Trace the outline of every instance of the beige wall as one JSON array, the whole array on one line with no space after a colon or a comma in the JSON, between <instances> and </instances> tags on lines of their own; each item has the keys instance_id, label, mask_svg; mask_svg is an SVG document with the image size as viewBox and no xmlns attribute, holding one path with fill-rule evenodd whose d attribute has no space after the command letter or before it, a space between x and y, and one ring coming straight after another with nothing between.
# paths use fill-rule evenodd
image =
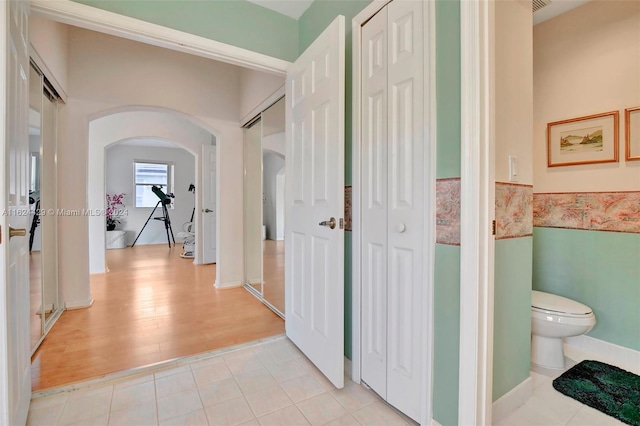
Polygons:
<instances>
[{"instance_id":1,"label":"beige wall","mask_svg":"<svg viewBox=\"0 0 640 426\"><path fill-rule=\"evenodd\" d=\"M273 75L249 69L243 69L241 74L240 113L241 120L265 99L279 88L285 83L285 77Z\"/></svg>"},{"instance_id":2,"label":"beige wall","mask_svg":"<svg viewBox=\"0 0 640 426\"><path fill-rule=\"evenodd\" d=\"M68 93L68 65L69 55L68 51L69 35L69 27L63 24L38 17L33 15L29 17L29 32L30 42L40 56L45 62L51 73L47 78L56 80L63 90ZM59 90L60 86L55 88Z\"/></svg>"},{"instance_id":3,"label":"beige wall","mask_svg":"<svg viewBox=\"0 0 640 426\"><path fill-rule=\"evenodd\" d=\"M624 162L624 108L640 106L640 1L628 1L598 0L590 3L534 27L534 191L539 192L640 190L640 161ZM585 165L547 168L546 126L549 122L606 112L620 110L619 163Z\"/></svg>"},{"instance_id":4,"label":"beige wall","mask_svg":"<svg viewBox=\"0 0 640 426\"><path fill-rule=\"evenodd\" d=\"M532 46L532 34L530 30L532 20L531 1L496 2L495 55L495 111L496 115L495 180L501 182L510 182L508 164L509 155L518 157L518 183L531 184L533 180L532 145L532 138L531 134L533 109L532 101L533 91L532 71L533 67Z\"/></svg>"}]
</instances>

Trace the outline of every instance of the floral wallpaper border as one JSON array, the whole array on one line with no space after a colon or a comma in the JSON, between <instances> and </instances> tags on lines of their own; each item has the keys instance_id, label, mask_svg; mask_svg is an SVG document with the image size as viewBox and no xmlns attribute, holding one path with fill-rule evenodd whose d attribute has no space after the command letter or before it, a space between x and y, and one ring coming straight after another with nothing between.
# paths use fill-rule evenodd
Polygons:
<instances>
[{"instance_id":1,"label":"floral wallpaper border","mask_svg":"<svg viewBox=\"0 0 640 426\"><path fill-rule=\"evenodd\" d=\"M622 191L618 192L583 192L561 193L535 193L533 197L533 218L535 227L543 227L616 232L633 233L640 233L640 191Z\"/></svg>"},{"instance_id":2,"label":"floral wallpaper border","mask_svg":"<svg viewBox=\"0 0 640 426\"><path fill-rule=\"evenodd\" d=\"M344 214L345 220L345 231L352 232L352 186L345 186L345 195L344 206L345 210Z\"/></svg>"},{"instance_id":3,"label":"floral wallpaper border","mask_svg":"<svg viewBox=\"0 0 640 426\"><path fill-rule=\"evenodd\" d=\"M444 178L436 180L436 243L440 244L460 246L460 178Z\"/></svg>"},{"instance_id":4,"label":"floral wallpaper border","mask_svg":"<svg viewBox=\"0 0 640 426\"><path fill-rule=\"evenodd\" d=\"M504 239L525 237L533 235L533 185L496 182L495 193L495 202L496 240Z\"/></svg>"}]
</instances>

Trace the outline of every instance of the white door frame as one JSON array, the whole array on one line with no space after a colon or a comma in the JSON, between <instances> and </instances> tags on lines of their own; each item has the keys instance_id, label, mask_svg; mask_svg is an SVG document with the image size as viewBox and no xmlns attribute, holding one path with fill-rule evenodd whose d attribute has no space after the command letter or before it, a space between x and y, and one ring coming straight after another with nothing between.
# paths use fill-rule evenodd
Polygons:
<instances>
[{"instance_id":1,"label":"white door frame","mask_svg":"<svg viewBox=\"0 0 640 426\"><path fill-rule=\"evenodd\" d=\"M435 193L436 171L436 106L435 87L436 52L435 1L424 0L423 19L426 33L424 61L425 78L424 85L424 100L426 145L424 152L425 169L424 180L425 195L424 200L425 223L423 236L424 252L423 274L426 291L421 309L429 320L425 327L421 347L424 358L421 389L422 395L430 395L422 401L420 424L431 424L432 417L433 317L434 260L435 254ZM361 208L361 165L362 155L360 142L361 110L360 100L361 94L361 26L391 1L388 0L374 0L352 20L352 49L353 55L352 71L353 92L352 182L352 266L352 380L359 384L361 379L361 305L360 300L362 292L361 281L361 230L360 226Z\"/></svg>"},{"instance_id":2,"label":"white door frame","mask_svg":"<svg viewBox=\"0 0 640 426\"><path fill-rule=\"evenodd\" d=\"M68 0L31 0L31 10L34 15L55 21L152 45L261 71L284 76L291 63L287 61L188 33L85 5Z\"/></svg>"},{"instance_id":3,"label":"white door frame","mask_svg":"<svg viewBox=\"0 0 640 426\"><path fill-rule=\"evenodd\" d=\"M491 425L493 358L494 237L491 230L495 212L494 138L495 134L494 78L495 74L494 57L494 3L490 1L461 1L461 8L461 119L461 182L460 321L459 389L458 424Z\"/></svg>"}]
</instances>

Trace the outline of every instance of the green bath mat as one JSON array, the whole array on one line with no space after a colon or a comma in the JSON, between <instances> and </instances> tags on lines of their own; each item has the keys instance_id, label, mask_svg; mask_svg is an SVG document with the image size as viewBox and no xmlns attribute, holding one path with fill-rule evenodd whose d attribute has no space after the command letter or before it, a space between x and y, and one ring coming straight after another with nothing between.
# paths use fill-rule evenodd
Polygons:
<instances>
[{"instance_id":1,"label":"green bath mat","mask_svg":"<svg viewBox=\"0 0 640 426\"><path fill-rule=\"evenodd\" d=\"M553 381L553 387L560 392L578 401L613 417L627 424L640 426L640 376L610 365L596 361L585 360L567 371Z\"/></svg>"}]
</instances>

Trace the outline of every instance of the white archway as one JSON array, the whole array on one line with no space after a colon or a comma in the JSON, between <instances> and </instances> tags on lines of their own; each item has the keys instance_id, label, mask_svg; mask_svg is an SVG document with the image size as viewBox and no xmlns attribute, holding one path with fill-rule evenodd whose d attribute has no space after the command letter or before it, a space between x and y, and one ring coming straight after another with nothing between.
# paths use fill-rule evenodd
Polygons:
<instances>
[{"instance_id":1,"label":"white archway","mask_svg":"<svg viewBox=\"0 0 640 426\"><path fill-rule=\"evenodd\" d=\"M96 209L105 209L105 151L107 147L121 141L136 138L152 138L170 141L180 146L195 156L196 182L201 183L201 146L214 144L219 147L218 132L186 114L164 108L146 107L124 107L98 113L89 117L88 184L87 198L90 211ZM89 255L90 273L102 273L106 271L105 256L105 233L104 216L89 216ZM195 263L200 263L199 255L202 245L200 205L202 199L199 191L196 196L195 206L198 213L194 218L197 244ZM218 239L215 245L219 246L219 232L217 232Z\"/></svg>"}]
</instances>

